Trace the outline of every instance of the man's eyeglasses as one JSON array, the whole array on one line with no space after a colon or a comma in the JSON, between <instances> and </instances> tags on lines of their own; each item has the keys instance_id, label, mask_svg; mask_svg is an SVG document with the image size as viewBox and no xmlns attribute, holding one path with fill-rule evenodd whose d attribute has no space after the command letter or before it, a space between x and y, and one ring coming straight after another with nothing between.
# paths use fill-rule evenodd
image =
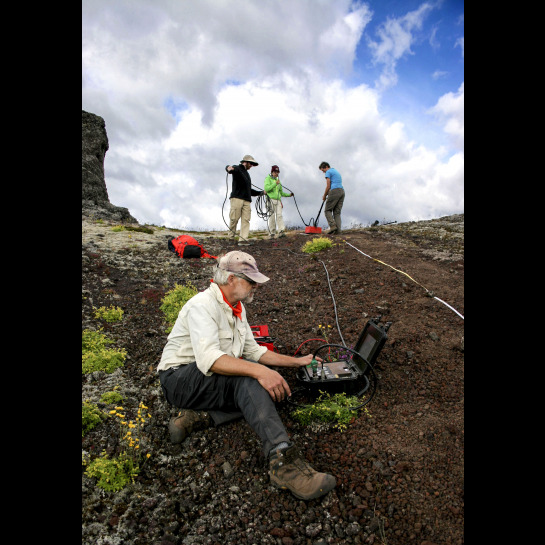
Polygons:
<instances>
[{"instance_id":1,"label":"man's eyeglasses","mask_svg":"<svg viewBox=\"0 0 545 545\"><path fill-rule=\"evenodd\" d=\"M241 274L235 274L233 275L237 277L243 279L253 286L257 285L257 282L254 281L249 278L245 275Z\"/></svg>"}]
</instances>

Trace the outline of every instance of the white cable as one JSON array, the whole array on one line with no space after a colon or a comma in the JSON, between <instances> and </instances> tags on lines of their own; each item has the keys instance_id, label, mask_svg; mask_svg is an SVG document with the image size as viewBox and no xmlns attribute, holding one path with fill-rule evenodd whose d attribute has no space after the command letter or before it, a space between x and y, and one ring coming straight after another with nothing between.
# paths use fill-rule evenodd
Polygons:
<instances>
[{"instance_id":1,"label":"white cable","mask_svg":"<svg viewBox=\"0 0 545 545\"><path fill-rule=\"evenodd\" d=\"M366 254L345 240L344 242L362 254L371 259L387 266L398 272L402 273L414 282L424 288L428 294L429 294L435 299L444 304L453 311L464 320L464 316L461 314L451 306L442 300L435 296L426 288L411 277L406 273L400 270L396 269L390 265Z\"/></svg>"},{"instance_id":2,"label":"white cable","mask_svg":"<svg viewBox=\"0 0 545 545\"><path fill-rule=\"evenodd\" d=\"M464 319L464 316L461 314L455 309L444 301L435 296L433 298L439 301L455 312L457 314L463 319Z\"/></svg>"}]
</instances>

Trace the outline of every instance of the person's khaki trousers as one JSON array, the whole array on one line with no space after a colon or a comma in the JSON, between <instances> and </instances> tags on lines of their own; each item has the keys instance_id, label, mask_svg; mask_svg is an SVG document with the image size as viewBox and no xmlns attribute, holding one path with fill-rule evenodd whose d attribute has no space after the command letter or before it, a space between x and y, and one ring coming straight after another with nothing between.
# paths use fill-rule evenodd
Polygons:
<instances>
[{"instance_id":1,"label":"person's khaki trousers","mask_svg":"<svg viewBox=\"0 0 545 545\"><path fill-rule=\"evenodd\" d=\"M229 216L230 220L230 226L229 224L230 231L227 235L231 238L234 238L238 221L241 220L240 231L240 238L247 240L249 236L251 212L251 202L236 198L230 198L230 212Z\"/></svg>"},{"instance_id":2,"label":"person's khaki trousers","mask_svg":"<svg viewBox=\"0 0 545 545\"><path fill-rule=\"evenodd\" d=\"M267 202L269 209L270 214L268 223L269 229L271 235L277 234L285 231L285 227L283 218L282 213L282 204L281 200L277 200L268 198Z\"/></svg>"}]
</instances>

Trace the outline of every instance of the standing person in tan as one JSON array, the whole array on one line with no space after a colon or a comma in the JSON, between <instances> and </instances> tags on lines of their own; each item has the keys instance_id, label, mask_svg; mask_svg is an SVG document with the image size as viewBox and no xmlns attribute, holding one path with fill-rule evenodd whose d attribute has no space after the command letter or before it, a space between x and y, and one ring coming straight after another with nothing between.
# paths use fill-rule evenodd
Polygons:
<instances>
[{"instance_id":1,"label":"standing person in tan","mask_svg":"<svg viewBox=\"0 0 545 545\"><path fill-rule=\"evenodd\" d=\"M227 172L233 176L232 181L232 190L230 196L230 221L228 237L234 241L238 221L240 220L240 235L238 245L248 245L253 243L248 240L250 230L251 208L251 196L259 196L264 194L264 191L258 191L251 188L251 179L248 171L253 166L258 166L258 164L251 155L245 155L238 165L229 165L225 167Z\"/></svg>"}]
</instances>

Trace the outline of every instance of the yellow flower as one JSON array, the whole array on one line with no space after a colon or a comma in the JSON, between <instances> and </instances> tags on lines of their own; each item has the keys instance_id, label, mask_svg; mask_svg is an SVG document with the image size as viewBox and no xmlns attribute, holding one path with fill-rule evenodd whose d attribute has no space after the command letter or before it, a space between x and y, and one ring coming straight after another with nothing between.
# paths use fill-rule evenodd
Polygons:
<instances>
[{"instance_id":1,"label":"yellow flower","mask_svg":"<svg viewBox=\"0 0 545 545\"><path fill-rule=\"evenodd\" d=\"M109 414L116 414L116 411L115 410L111 410L110 412L109 410Z\"/></svg>"},{"instance_id":2,"label":"yellow flower","mask_svg":"<svg viewBox=\"0 0 545 545\"><path fill-rule=\"evenodd\" d=\"M151 456L151 454L149 453L147 453L146 458L150 458Z\"/></svg>"}]
</instances>

